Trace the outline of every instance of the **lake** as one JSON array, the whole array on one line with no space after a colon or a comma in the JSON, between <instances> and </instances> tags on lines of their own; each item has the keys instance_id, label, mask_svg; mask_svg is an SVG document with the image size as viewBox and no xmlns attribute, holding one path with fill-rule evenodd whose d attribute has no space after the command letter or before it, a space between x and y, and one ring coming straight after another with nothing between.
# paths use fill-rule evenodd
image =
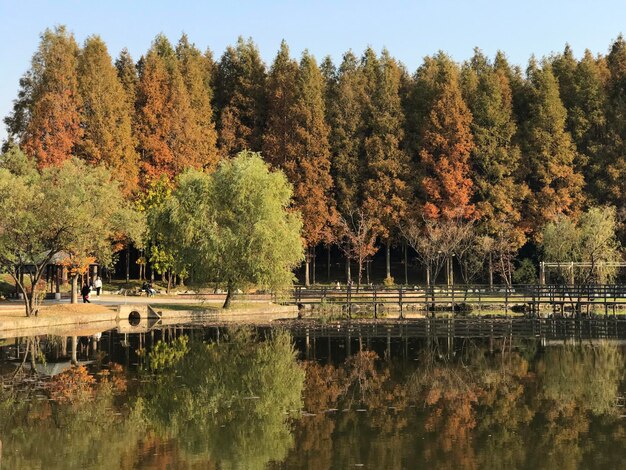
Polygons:
<instances>
[{"instance_id":1,"label":"lake","mask_svg":"<svg viewBox=\"0 0 626 470\"><path fill-rule=\"evenodd\" d=\"M624 468L626 429L626 320L607 318L595 320L456 319L375 322L289 321L276 326L238 327L201 322L167 326L156 323L101 332L84 330L72 336L45 336L4 339L0 343L0 469L83 469L88 468L153 469L309 469L362 468L382 469L445 468Z\"/></svg>"}]
</instances>

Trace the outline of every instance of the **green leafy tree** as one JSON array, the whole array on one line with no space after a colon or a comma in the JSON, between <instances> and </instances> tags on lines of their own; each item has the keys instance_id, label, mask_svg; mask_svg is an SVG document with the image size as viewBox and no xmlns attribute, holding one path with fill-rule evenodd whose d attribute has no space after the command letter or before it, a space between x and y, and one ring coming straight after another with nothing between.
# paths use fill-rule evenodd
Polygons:
<instances>
[{"instance_id":1,"label":"green leafy tree","mask_svg":"<svg viewBox=\"0 0 626 470\"><path fill-rule=\"evenodd\" d=\"M582 191L584 182L583 176L575 169L576 148L566 127L566 110L559 97L558 83L549 64L544 64L540 69L532 59L528 71L529 80L528 85L529 115L523 126L522 135L523 166L526 171L526 179L531 192L528 208L527 220L528 228L535 231L535 236L539 235L538 229L561 214L576 214L580 209L583 199Z\"/></svg>"},{"instance_id":2,"label":"green leafy tree","mask_svg":"<svg viewBox=\"0 0 626 470\"><path fill-rule=\"evenodd\" d=\"M618 226L616 218L616 210L612 207L593 207L581 215L577 221L571 218L563 216L545 226L542 238L542 248L545 261L567 264L571 262L581 262L590 263L589 267L578 269L575 279L584 284L594 281L603 283L615 277L617 271L615 267L610 267L605 264L622 260L622 250L616 235ZM565 267L559 270L561 274L565 273Z\"/></svg>"},{"instance_id":3,"label":"green leafy tree","mask_svg":"<svg viewBox=\"0 0 626 470\"><path fill-rule=\"evenodd\" d=\"M401 222L406 216L410 202L411 188L409 184L410 160L402 145L404 137L404 118L400 93L403 69L390 55L385 49L378 59L373 50L368 48L363 56L362 67L366 82L366 95L371 99L367 102L365 119L368 124L367 136L364 143L365 159L366 163L365 204L366 211L376 216L376 233L384 241L386 248L386 277L391 279L390 262L390 248L392 239L397 236Z\"/></svg>"},{"instance_id":4,"label":"green leafy tree","mask_svg":"<svg viewBox=\"0 0 626 470\"><path fill-rule=\"evenodd\" d=\"M626 126L624 122L626 114L626 41L621 34L612 45L609 53L606 59L609 71L608 86L607 120L606 145L597 173L598 193L600 201L615 205L622 214L626 207L625 193L626 189Z\"/></svg>"},{"instance_id":5,"label":"green leafy tree","mask_svg":"<svg viewBox=\"0 0 626 470\"><path fill-rule=\"evenodd\" d=\"M240 151L247 150L259 151L262 147L262 140L265 117L266 70L257 47L251 39L246 41L239 36L236 46L227 48L220 60L215 73L215 103L218 117L219 147L223 156L232 156Z\"/></svg>"},{"instance_id":6,"label":"green leafy tree","mask_svg":"<svg viewBox=\"0 0 626 470\"><path fill-rule=\"evenodd\" d=\"M177 340L171 345L160 343L150 355L150 363L159 374L154 386L145 388L144 397L148 420L162 437L176 439L182 451L193 459L202 456L203 460L217 462L225 468L265 469L269 461L282 461L294 443L289 420L302 406L302 395L305 373L297 361L291 337L287 332L276 331L267 340L259 342L249 330L229 330L219 343L190 342Z\"/></svg>"},{"instance_id":7,"label":"green leafy tree","mask_svg":"<svg viewBox=\"0 0 626 470\"><path fill-rule=\"evenodd\" d=\"M290 286L294 279L292 271L303 259L302 241L300 235L302 224L298 213L290 210L291 187L281 172L271 172L258 153L243 152L231 160L223 162L212 175L191 170L179 177L178 186L164 205L160 217L160 231L169 246L176 247L175 257L190 266L190 272L196 282L220 281L226 284L228 291L223 308L229 308L233 290L252 284L262 287L277 289Z\"/></svg>"},{"instance_id":8,"label":"green leafy tree","mask_svg":"<svg viewBox=\"0 0 626 470\"><path fill-rule=\"evenodd\" d=\"M330 129L330 140L332 156L331 171L334 180L336 205L339 212L346 215L358 210L363 200L365 173L365 166L363 156L364 137L363 106L365 90L362 76L356 56L351 52L347 52L344 56L336 76L327 86L327 118Z\"/></svg>"},{"instance_id":9,"label":"green leafy tree","mask_svg":"<svg viewBox=\"0 0 626 470\"><path fill-rule=\"evenodd\" d=\"M142 228L141 220L129 207L111 173L103 167L92 167L79 160L71 159L62 165L46 168L40 173L30 164L24 163L27 157L18 150L14 149L3 156L0 172L0 266L11 275L24 297L26 316L37 315L39 304L40 281L49 262L60 255L79 261L95 258L106 265L112 255L114 237L121 232L140 239ZM72 275L73 301L76 300L76 275ZM23 283L23 273L28 273L30 284Z\"/></svg>"},{"instance_id":10,"label":"green leafy tree","mask_svg":"<svg viewBox=\"0 0 626 470\"><path fill-rule=\"evenodd\" d=\"M475 145L472 152L472 165L475 188L475 198L480 216L479 222L484 233L494 237L503 232L516 232L517 243L516 250L525 242L524 232L520 230L522 204L528 192L526 185L519 180L520 150L513 140L517 129L513 116L512 95L508 77L492 65L480 50L476 49L473 57L465 66L463 72L463 87L467 102L473 117L471 127Z\"/></svg>"},{"instance_id":11,"label":"green leafy tree","mask_svg":"<svg viewBox=\"0 0 626 470\"><path fill-rule=\"evenodd\" d=\"M130 54L126 48L123 48L115 62L115 65L120 82L127 95L127 101L133 110L135 105L138 80L137 68Z\"/></svg>"},{"instance_id":12,"label":"green leafy tree","mask_svg":"<svg viewBox=\"0 0 626 470\"><path fill-rule=\"evenodd\" d=\"M595 58L590 51L586 50L582 59L577 62L568 44L563 53L552 59L552 66L559 83L560 95L567 112L567 129L576 145L577 151L576 168L584 175L586 184L590 192L589 196L599 203L608 203L612 200L606 197L609 193L604 166L602 159L606 148L607 124L607 89L609 72L605 58Z\"/></svg>"}]
</instances>

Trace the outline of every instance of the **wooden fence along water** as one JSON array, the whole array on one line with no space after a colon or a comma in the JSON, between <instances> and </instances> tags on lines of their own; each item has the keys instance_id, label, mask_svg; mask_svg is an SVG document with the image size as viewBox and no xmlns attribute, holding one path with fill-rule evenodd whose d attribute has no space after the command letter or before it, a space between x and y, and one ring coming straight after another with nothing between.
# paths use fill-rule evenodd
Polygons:
<instances>
[{"instance_id":1,"label":"wooden fence along water","mask_svg":"<svg viewBox=\"0 0 626 470\"><path fill-rule=\"evenodd\" d=\"M303 306L310 305L314 306L335 305L346 309L349 315L356 308L368 308L373 310L375 318L381 310L399 309L401 319L408 308L429 312L442 311L471 311L479 313L483 310L521 311L536 317L542 311L561 315L591 313L615 314L618 309L626 308L626 285L615 284L609 285L537 285L494 286L476 285L442 286L400 286L396 287L366 286L357 287L349 285L344 287L296 287L291 295L282 301Z\"/></svg>"}]
</instances>

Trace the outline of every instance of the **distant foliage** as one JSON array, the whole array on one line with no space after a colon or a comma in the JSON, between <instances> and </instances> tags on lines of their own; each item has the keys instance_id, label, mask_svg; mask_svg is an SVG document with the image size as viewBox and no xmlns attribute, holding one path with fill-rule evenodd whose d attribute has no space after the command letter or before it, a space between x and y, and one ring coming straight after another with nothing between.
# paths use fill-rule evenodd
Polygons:
<instances>
[{"instance_id":1,"label":"distant foliage","mask_svg":"<svg viewBox=\"0 0 626 470\"><path fill-rule=\"evenodd\" d=\"M443 52L425 58L416 71L409 71L387 51L346 52L337 65L328 57L319 63L306 49L298 61L291 57L285 40L271 64L264 64L255 41L241 37L216 60L210 50L201 51L184 33L175 45L160 33L136 62L124 48L113 64L102 38L90 35L81 48L65 26L44 30L30 66L20 81L12 112L5 119L9 137L2 151L17 145L41 170L76 157L93 165L102 163L116 175L126 198L142 203L160 181L169 181L173 189L177 177L191 168L208 174L242 151L260 152L266 163L283 171L292 187L290 207L301 214L307 276L318 245L338 245L351 260L373 256L383 244L389 249L406 242L406 227L411 227L413 248L417 235L428 238L429 222L441 219L474 223L491 276L497 271L505 282L511 283L515 256L524 244L540 245L544 226L566 216L575 222L587 208L612 205L621 219L626 211L626 43L621 35L611 44L607 54L595 55L586 50L578 60L571 47L543 59L531 58L526 69L509 64L503 51L490 58L477 49L469 60L459 65ZM367 230L346 226L359 213ZM160 250L167 248L152 235L149 241ZM363 243L346 242L368 232ZM386 276L392 275L388 256Z\"/></svg>"}]
</instances>

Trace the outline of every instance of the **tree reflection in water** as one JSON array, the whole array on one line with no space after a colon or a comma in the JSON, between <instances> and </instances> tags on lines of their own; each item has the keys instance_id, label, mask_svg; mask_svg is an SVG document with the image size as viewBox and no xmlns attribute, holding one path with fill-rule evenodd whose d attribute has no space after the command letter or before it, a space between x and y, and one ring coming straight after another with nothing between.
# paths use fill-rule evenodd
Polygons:
<instances>
[{"instance_id":1,"label":"tree reflection in water","mask_svg":"<svg viewBox=\"0 0 626 470\"><path fill-rule=\"evenodd\" d=\"M189 454L191 462L204 461L220 462L220 468L264 468L269 461L282 460L293 445L293 439L290 429L289 416L297 416L302 405L301 397L304 380L304 372L297 362L291 338L287 332L276 331L267 341L256 341L249 329L234 330L226 340L219 343L188 343L180 338L170 346L150 355L149 364L157 363L156 380L141 393L145 398L149 421L154 424L157 433L176 440L179 446ZM173 349L183 350L183 354L171 352ZM173 359L163 361L162 355Z\"/></svg>"},{"instance_id":2,"label":"tree reflection in water","mask_svg":"<svg viewBox=\"0 0 626 470\"><path fill-rule=\"evenodd\" d=\"M236 329L218 342L191 341L185 336L155 345L145 357L145 369L129 374L113 363L94 372L77 366L34 387L2 388L0 399L0 439L3 443L2 468L153 468L344 468L361 463L374 468L410 468L425 463L437 467L484 468L619 467L626 457L622 445L626 430L616 398L624 393L624 354L613 342L541 348L532 342L504 340L488 345L462 340L454 350L441 351L436 342L421 346L414 362L383 360L372 351L360 350L341 363L298 362L291 336L278 330L261 339L250 330Z\"/></svg>"}]
</instances>

